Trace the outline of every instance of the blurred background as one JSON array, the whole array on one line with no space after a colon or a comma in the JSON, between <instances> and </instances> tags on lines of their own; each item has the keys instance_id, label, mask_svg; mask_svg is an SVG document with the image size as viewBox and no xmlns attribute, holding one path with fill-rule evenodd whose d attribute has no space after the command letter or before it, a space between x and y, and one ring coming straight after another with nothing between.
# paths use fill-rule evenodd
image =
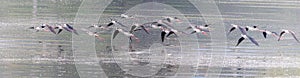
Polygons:
<instances>
[{"instance_id":1,"label":"blurred background","mask_svg":"<svg viewBox=\"0 0 300 78\"><path fill-rule=\"evenodd\" d=\"M58 35L47 32L37 32L27 29L32 26L39 26L45 22L51 25L67 23L73 25L79 8L81 4L84 0L1 0L0 11L0 77L6 78L80 78L75 65L72 46L72 34L65 31ZM209 34L209 36L197 35L197 37L190 40L184 40L190 43L196 43L197 47L192 49L191 52L180 52L180 49L168 48L176 52L171 53L172 57L164 59L164 61L171 61L158 64L162 67L156 74L147 77L175 77L182 78L186 77L205 78L208 74L212 74L221 78L268 77L290 77L295 78L300 76L299 44L295 41L291 35L286 35L284 39L279 42L273 37L263 38L262 34L257 32L248 33L260 43L259 47L255 46L247 39L237 47L234 46L240 36L240 32L234 31L230 35L226 35L226 46L212 46L211 42L214 41L218 42L223 40L210 38L214 34ZM245 26L250 26L257 25L260 29L265 29L279 33L282 29L286 29L295 31L297 37L300 37L299 17L300 2L296 0L277 0L273 1L269 0L215 0L217 7L221 14L225 28L224 32L231 28L230 24L235 24ZM193 24L200 25L207 24L203 17L210 19L215 19L215 17L221 15L204 15L199 11L187 0L113 0L106 8L101 16L105 17L95 24L102 24L108 21L107 17L117 18L122 14L139 4L151 2L163 3L177 9L186 20ZM122 69L114 60L113 55L118 55L118 52L112 53L110 41L104 42L95 40L96 53L100 60L98 64L104 70L100 73L105 73L108 78L125 78L140 77L125 72L131 71ZM101 33L106 39L110 39L112 31ZM223 62L219 65L211 65L212 60ZM226 50L216 52L211 49L221 47ZM97 69L86 69L82 72L91 73ZM212 73L207 71L217 69L219 73ZM156 12L165 12L167 9L157 9ZM88 26L74 26L74 28L79 27L87 27L92 24L82 24ZM137 66L142 65L145 63L140 63L129 66ZM96 65L82 62L88 66L94 66ZM178 40L169 42L179 44ZM181 57L190 57L188 58L177 60ZM212 28L218 28L218 26L211 25ZM148 56L138 54L134 56ZM211 58L219 56L223 58ZM145 58L137 58L141 60L145 60ZM130 10L128 14L133 14ZM188 46L182 44L179 46ZM181 63L185 61L189 61L186 63ZM83 55L81 57L88 57ZM175 13L173 16L177 16Z\"/></svg>"}]
</instances>

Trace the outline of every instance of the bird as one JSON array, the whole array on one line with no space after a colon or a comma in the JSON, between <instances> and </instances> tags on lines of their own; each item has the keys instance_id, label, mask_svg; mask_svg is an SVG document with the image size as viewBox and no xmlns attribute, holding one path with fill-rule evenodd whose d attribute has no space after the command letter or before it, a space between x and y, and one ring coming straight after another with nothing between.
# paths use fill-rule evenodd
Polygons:
<instances>
[{"instance_id":1,"label":"bird","mask_svg":"<svg viewBox=\"0 0 300 78\"><path fill-rule=\"evenodd\" d=\"M55 29L59 29L58 33L57 33L58 35L61 31L65 30L69 32L76 33L74 34L79 35L76 29L74 29L71 25L67 24L62 24L64 25L59 25L55 27Z\"/></svg>"},{"instance_id":2,"label":"bird","mask_svg":"<svg viewBox=\"0 0 300 78\"><path fill-rule=\"evenodd\" d=\"M135 17L124 14L121 14L120 17L122 18L129 19L127 18L133 19Z\"/></svg>"},{"instance_id":3,"label":"bird","mask_svg":"<svg viewBox=\"0 0 300 78\"><path fill-rule=\"evenodd\" d=\"M101 36L96 33L98 32L92 32L85 29L81 29L84 31L88 34L88 35L93 36L99 40L101 41L105 41L105 39L101 37L99 37Z\"/></svg>"},{"instance_id":4,"label":"bird","mask_svg":"<svg viewBox=\"0 0 300 78\"><path fill-rule=\"evenodd\" d=\"M117 24L124 27L128 27L119 22L115 20L111 19L110 18L110 22L105 26L109 27L114 25Z\"/></svg>"},{"instance_id":5,"label":"bird","mask_svg":"<svg viewBox=\"0 0 300 78\"><path fill-rule=\"evenodd\" d=\"M264 38L267 38L267 35L272 35L276 37L277 38L278 38L278 34L275 32L270 31L266 30L261 30L263 34Z\"/></svg>"},{"instance_id":6,"label":"bird","mask_svg":"<svg viewBox=\"0 0 300 78\"><path fill-rule=\"evenodd\" d=\"M50 27L47 27L47 26L43 24L40 26L34 27L36 26L29 27L29 29L32 29L36 31L37 32L43 31L46 32L52 32L52 33L56 31L52 30L52 26L47 25ZM51 30L50 31L50 29L51 29Z\"/></svg>"},{"instance_id":7,"label":"bird","mask_svg":"<svg viewBox=\"0 0 300 78\"><path fill-rule=\"evenodd\" d=\"M290 30L282 29L282 30L279 36L278 41L280 41L282 37L282 35L283 37L285 33L290 33L297 42L300 43L295 34L296 33Z\"/></svg>"},{"instance_id":8,"label":"bird","mask_svg":"<svg viewBox=\"0 0 300 78\"><path fill-rule=\"evenodd\" d=\"M113 34L113 38L114 40L116 36L120 33L122 33L130 39L130 43L131 42L133 38L134 39L138 42L140 41L139 38L138 38L133 34L130 32L124 30L120 28L116 28ZM129 30L132 31L134 30ZM132 27L131 29L133 29Z\"/></svg>"},{"instance_id":9,"label":"bird","mask_svg":"<svg viewBox=\"0 0 300 78\"><path fill-rule=\"evenodd\" d=\"M154 29L161 29L162 25L163 26L165 25L157 23L153 23L149 25L151 26L150 27Z\"/></svg>"},{"instance_id":10,"label":"bird","mask_svg":"<svg viewBox=\"0 0 300 78\"><path fill-rule=\"evenodd\" d=\"M246 31L260 31L260 28L259 30L257 26L251 26L253 27L247 26L245 28Z\"/></svg>"},{"instance_id":11,"label":"bird","mask_svg":"<svg viewBox=\"0 0 300 78\"><path fill-rule=\"evenodd\" d=\"M172 23L173 21L180 22L182 21L177 17L164 17L163 19L152 22L144 23L145 24L151 24L152 29L153 28L162 29L154 26L154 25L158 26L157 25L163 26L167 26L173 28L174 28L172 25Z\"/></svg>"},{"instance_id":12,"label":"bird","mask_svg":"<svg viewBox=\"0 0 300 78\"><path fill-rule=\"evenodd\" d=\"M51 32L55 34L56 34L56 33L53 26L51 26L47 24L42 24L41 28L42 27L47 27L50 31Z\"/></svg>"},{"instance_id":13,"label":"bird","mask_svg":"<svg viewBox=\"0 0 300 78\"><path fill-rule=\"evenodd\" d=\"M54 28L59 30L58 31L56 34L58 34L62 32L64 28L62 27L64 26L59 25Z\"/></svg>"},{"instance_id":14,"label":"bird","mask_svg":"<svg viewBox=\"0 0 300 78\"><path fill-rule=\"evenodd\" d=\"M265 39L267 36L268 35L272 35L276 37L278 37L278 34L275 32L269 31L265 29L266 30L262 30L260 29L256 26L251 26L253 27L247 26L245 28L246 31L255 31L262 32L262 33Z\"/></svg>"},{"instance_id":15,"label":"bird","mask_svg":"<svg viewBox=\"0 0 300 78\"><path fill-rule=\"evenodd\" d=\"M174 28L175 27L171 27L173 26L169 23L165 22L162 20L156 20L158 21L149 22L142 24L145 25L150 24L150 27L157 29L161 29L160 26L168 27L167 26Z\"/></svg>"},{"instance_id":16,"label":"bird","mask_svg":"<svg viewBox=\"0 0 300 78\"><path fill-rule=\"evenodd\" d=\"M161 28L162 32L161 33L161 38L162 42L164 42L165 36L168 35L175 34L176 35L174 32L169 30L170 29L165 28Z\"/></svg>"},{"instance_id":17,"label":"bird","mask_svg":"<svg viewBox=\"0 0 300 78\"><path fill-rule=\"evenodd\" d=\"M163 43L166 36L167 37L168 37L173 34L177 37L179 36L177 34L181 33L182 34L186 34L186 33L172 28L163 27L159 27L161 28L161 39Z\"/></svg>"},{"instance_id":18,"label":"bird","mask_svg":"<svg viewBox=\"0 0 300 78\"><path fill-rule=\"evenodd\" d=\"M241 27L236 25L235 27L239 29L240 30L242 34L241 33L241 38L239 38L238 43L235 45L238 46L243 40L248 39L257 46L259 46L258 42L253 38L248 35L247 34L245 29Z\"/></svg>"},{"instance_id":19,"label":"bird","mask_svg":"<svg viewBox=\"0 0 300 78\"><path fill-rule=\"evenodd\" d=\"M206 25L194 26L197 28L201 30L202 31L209 32L210 30L209 29L209 25L211 24L204 24Z\"/></svg>"},{"instance_id":20,"label":"bird","mask_svg":"<svg viewBox=\"0 0 300 78\"><path fill-rule=\"evenodd\" d=\"M207 32L209 32L209 31L200 27L198 27L194 25L190 24L191 25L187 28L185 29L192 29L193 31L189 34L199 33L203 33L201 34L207 35L206 31Z\"/></svg>"},{"instance_id":21,"label":"bird","mask_svg":"<svg viewBox=\"0 0 300 78\"><path fill-rule=\"evenodd\" d=\"M140 27L141 28L148 34L149 34L149 31L145 28L144 24L141 25L136 23L132 25L133 30L132 28L131 30L135 31L136 30Z\"/></svg>"},{"instance_id":22,"label":"bird","mask_svg":"<svg viewBox=\"0 0 300 78\"><path fill-rule=\"evenodd\" d=\"M171 17L167 16L162 19L165 20L169 23L174 22L174 21L177 22L181 22L181 20L177 17Z\"/></svg>"},{"instance_id":23,"label":"bird","mask_svg":"<svg viewBox=\"0 0 300 78\"><path fill-rule=\"evenodd\" d=\"M235 24L231 24L232 28L229 30L228 35L234 30L238 28L238 25Z\"/></svg>"},{"instance_id":24,"label":"bird","mask_svg":"<svg viewBox=\"0 0 300 78\"><path fill-rule=\"evenodd\" d=\"M31 26L33 27L29 27L29 29L33 29L37 31L35 32L44 31L49 31L44 27L46 26L36 26L38 27Z\"/></svg>"},{"instance_id":25,"label":"bird","mask_svg":"<svg viewBox=\"0 0 300 78\"><path fill-rule=\"evenodd\" d=\"M98 25L94 24L88 27L89 28L102 29L108 30L108 27L103 25Z\"/></svg>"}]
</instances>

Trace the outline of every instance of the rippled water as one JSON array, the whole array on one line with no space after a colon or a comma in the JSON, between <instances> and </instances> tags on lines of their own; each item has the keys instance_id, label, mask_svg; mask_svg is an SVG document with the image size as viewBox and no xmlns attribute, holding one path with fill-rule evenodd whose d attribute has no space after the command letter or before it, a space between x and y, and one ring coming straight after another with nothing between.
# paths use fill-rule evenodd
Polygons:
<instances>
[{"instance_id":1,"label":"rippled water","mask_svg":"<svg viewBox=\"0 0 300 78\"><path fill-rule=\"evenodd\" d=\"M90 1L74 0L2 0L0 7L0 62L0 76L5 78L34 77L61 77L65 78L90 77L103 77L107 76L112 78L135 77L179 77L177 78L190 77L200 78L205 77L265 77L299 77L300 73L299 48L299 44L293 39L291 35L286 35L284 40L278 42L275 38L270 36L265 40L260 32L249 32L249 34L259 42L260 46L258 47L253 44L247 39L237 47L234 47L240 35L239 31L234 31L228 36L225 31L228 31L231 23L246 26L258 25L261 28L280 33L281 29L287 29L295 31L297 37L300 37L298 17L299 12L299 1L293 0L280 0L276 1L262 0L214 0L221 15L204 14L209 10L198 11L196 7L192 6L193 3L183 0L134 0L130 1L120 0L114 0L107 6L102 15L100 15L99 10L95 9L91 6L88 8L82 8ZM94 44L89 44L85 38L93 40L93 37L88 36L83 32L79 28L87 28L89 25L106 23L111 18L117 18L121 13L135 14L139 20L118 20L126 25L132 24L131 22L143 23L147 21L158 19L165 14L181 17L185 23L175 24L177 29L189 33L191 32L183 29L189 24L187 23L198 24L212 23L212 30L220 30L220 28L225 28L224 33L217 33L213 31L207 36L201 35L179 35L179 37L171 38L164 43L160 43L160 32L155 30L151 31L152 35L146 35L142 30L136 34L142 41L133 45L133 52L127 52L129 43L125 36L118 35L117 39L111 40L110 37L112 31L101 32L101 36L106 38L106 42L96 41L90 41ZM73 35L64 31L58 35L46 32L36 32L28 29L28 27L41 25L42 23L55 24L69 23L79 30L80 36ZM92 19L81 22L74 22L78 19L86 19L83 17L78 17L80 13L84 13L80 9L86 10L86 17L91 16L98 16ZM211 22L206 20L219 20L218 17L222 17L223 22ZM94 4L101 4L106 2L97 1L89 0ZM226 37L224 40L217 37L222 36ZM85 47L90 45L95 45L94 47ZM90 22L94 19L98 22ZM223 23L226 27L220 27ZM93 56L98 56L98 58L93 58ZM76 37L85 37L78 39ZM79 45L71 45L73 44L81 44ZM82 50L83 46L86 50ZM102 76L98 76L99 72ZM208 1L208 4L213 3ZM90 60L96 60L96 62Z\"/></svg>"}]
</instances>

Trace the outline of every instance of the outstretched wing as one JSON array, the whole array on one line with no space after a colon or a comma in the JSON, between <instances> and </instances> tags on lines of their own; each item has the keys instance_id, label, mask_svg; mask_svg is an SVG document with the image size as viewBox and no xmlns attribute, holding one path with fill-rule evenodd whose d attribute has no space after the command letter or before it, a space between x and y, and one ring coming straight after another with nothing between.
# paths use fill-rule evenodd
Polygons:
<instances>
[{"instance_id":1,"label":"outstretched wing","mask_svg":"<svg viewBox=\"0 0 300 78\"><path fill-rule=\"evenodd\" d=\"M248 33L244 30L246 29L241 28L243 27L238 26L239 31L240 30L243 35L246 35Z\"/></svg>"},{"instance_id":2,"label":"outstretched wing","mask_svg":"<svg viewBox=\"0 0 300 78\"><path fill-rule=\"evenodd\" d=\"M115 30L113 34L113 39L118 35L119 31L117 30Z\"/></svg>"},{"instance_id":3,"label":"outstretched wing","mask_svg":"<svg viewBox=\"0 0 300 78\"><path fill-rule=\"evenodd\" d=\"M65 25L69 28L69 29L74 30L74 28L68 24Z\"/></svg>"},{"instance_id":4,"label":"outstretched wing","mask_svg":"<svg viewBox=\"0 0 300 78\"><path fill-rule=\"evenodd\" d=\"M286 31L282 31L279 36L278 40L279 42L281 38L285 32Z\"/></svg>"},{"instance_id":5,"label":"outstretched wing","mask_svg":"<svg viewBox=\"0 0 300 78\"><path fill-rule=\"evenodd\" d=\"M111 22L107 24L107 27L112 26L114 23Z\"/></svg>"},{"instance_id":6,"label":"outstretched wing","mask_svg":"<svg viewBox=\"0 0 300 78\"><path fill-rule=\"evenodd\" d=\"M47 25L46 25L49 30L53 33L56 34L55 29L54 31L54 27Z\"/></svg>"},{"instance_id":7,"label":"outstretched wing","mask_svg":"<svg viewBox=\"0 0 300 78\"><path fill-rule=\"evenodd\" d=\"M115 22L121 26L126 27L128 26L126 26L121 23L117 21Z\"/></svg>"},{"instance_id":8,"label":"outstretched wing","mask_svg":"<svg viewBox=\"0 0 300 78\"><path fill-rule=\"evenodd\" d=\"M60 34L58 33L62 32L63 29L59 29L57 33L55 34Z\"/></svg>"},{"instance_id":9,"label":"outstretched wing","mask_svg":"<svg viewBox=\"0 0 300 78\"><path fill-rule=\"evenodd\" d=\"M253 38L247 35L246 35L250 41L256 45L257 46L259 46L258 42Z\"/></svg>"},{"instance_id":10,"label":"outstretched wing","mask_svg":"<svg viewBox=\"0 0 300 78\"><path fill-rule=\"evenodd\" d=\"M295 40L299 43L299 41L296 36L294 32L290 31L291 33L291 34Z\"/></svg>"},{"instance_id":11,"label":"outstretched wing","mask_svg":"<svg viewBox=\"0 0 300 78\"><path fill-rule=\"evenodd\" d=\"M161 34L161 39L163 43L164 41L165 36L167 33L163 31L162 31Z\"/></svg>"},{"instance_id":12,"label":"outstretched wing","mask_svg":"<svg viewBox=\"0 0 300 78\"><path fill-rule=\"evenodd\" d=\"M139 26L148 34L150 34L148 30L143 26Z\"/></svg>"},{"instance_id":13,"label":"outstretched wing","mask_svg":"<svg viewBox=\"0 0 300 78\"><path fill-rule=\"evenodd\" d=\"M192 29L191 25L190 27L187 27L186 30L191 29Z\"/></svg>"},{"instance_id":14,"label":"outstretched wing","mask_svg":"<svg viewBox=\"0 0 300 78\"><path fill-rule=\"evenodd\" d=\"M239 42L235 45L237 46L246 38L242 37L237 41Z\"/></svg>"},{"instance_id":15,"label":"outstretched wing","mask_svg":"<svg viewBox=\"0 0 300 78\"><path fill-rule=\"evenodd\" d=\"M274 32L271 32L276 36L278 36L278 33Z\"/></svg>"},{"instance_id":16,"label":"outstretched wing","mask_svg":"<svg viewBox=\"0 0 300 78\"><path fill-rule=\"evenodd\" d=\"M130 30L130 31L128 32L133 33L137 27L136 25L133 25Z\"/></svg>"},{"instance_id":17,"label":"outstretched wing","mask_svg":"<svg viewBox=\"0 0 300 78\"><path fill-rule=\"evenodd\" d=\"M267 34L265 30L263 33L264 38L268 37L267 36Z\"/></svg>"},{"instance_id":18,"label":"outstretched wing","mask_svg":"<svg viewBox=\"0 0 300 78\"><path fill-rule=\"evenodd\" d=\"M168 38L171 34L175 34L176 36L175 32L171 31L167 34L166 38L167 36Z\"/></svg>"},{"instance_id":19,"label":"outstretched wing","mask_svg":"<svg viewBox=\"0 0 300 78\"><path fill-rule=\"evenodd\" d=\"M194 31L189 34L193 34L197 32L195 31Z\"/></svg>"},{"instance_id":20,"label":"outstretched wing","mask_svg":"<svg viewBox=\"0 0 300 78\"><path fill-rule=\"evenodd\" d=\"M30 27L27 29L35 29L35 27Z\"/></svg>"},{"instance_id":21,"label":"outstretched wing","mask_svg":"<svg viewBox=\"0 0 300 78\"><path fill-rule=\"evenodd\" d=\"M76 28L75 30L71 25L67 24L65 25L69 28L67 29L71 29L69 30L77 35L79 35L77 31L76 32Z\"/></svg>"},{"instance_id":22,"label":"outstretched wing","mask_svg":"<svg viewBox=\"0 0 300 78\"><path fill-rule=\"evenodd\" d=\"M234 29L235 31L236 27L232 27L229 32L230 34Z\"/></svg>"}]
</instances>

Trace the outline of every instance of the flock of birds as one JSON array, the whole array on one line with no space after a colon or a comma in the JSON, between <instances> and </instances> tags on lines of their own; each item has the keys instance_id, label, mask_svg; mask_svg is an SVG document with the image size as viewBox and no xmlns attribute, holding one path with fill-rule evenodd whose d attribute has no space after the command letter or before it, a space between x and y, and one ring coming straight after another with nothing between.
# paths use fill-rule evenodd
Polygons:
<instances>
[{"instance_id":1,"label":"flock of birds","mask_svg":"<svg viewBox=\"0 0 300 78\"><path fill-rule=\"evenodd\" d=\"M206 34L211 31L210 26L210 24L202 25L194 25L190 24L185 30L192 30L190 31L192 32L188 33L174 29L173 23L182 23L182 21L177 17L164 17L161 19L156 21L148 22L143 24L139 24L135 23L131 26L130 30L128 31L122 28L121 27L129 27L124 25L116 20L110 19L111 20L107 24L99 25L94 24L94 25L87 27L88 29L81 29L81 30L86 32L88 35L93 36L97 38L101 41L104 41L104 38L101 37L98 33L99 32L91 32L89 29L92 28L96 29L107 30L112 29L112 27L117 25L122 26L120 27L113 27L116 29L113 33L113 39L120 33L121 33L126 36L130 39L131 43L133 39L138 42L140 41L138 37L135 36L134 32L142 30L143 31L148 34L152 34L148 31L150 31L150 29L156 29L161 31L160 35L162 43L163 42L164 42L166 37L168 37L171 35L177 36L177 34L184 34L186 35L191 34L200 33L204 35L208 35ZM293 31L284 29L278 34L275 32L264 30L259 29L258 26L247 26L243 27L235 24L231 24L232 28L229 30L228 35L233 31L236 30L240 30L241 34L241 36L238 40L237 44L235 45L238 46L243 40L248 39L257 46L259 46L259 43L253 38L246 33L249 31L255 31L260 32L262 33L264 38L267 38L267 35L271 35L277 38L279 42L286 33L290 33L297 42L300 43L295 34ZM79 35L76 29L72 26L68 24L57 25L55 26L51 26L47 24L43 24L40 26L34 27L30 27L30 29L33 29L37 31L37 32L42 31L52 32L54 34L59 34L64 30ZM136 17L123 14L119 16L123 19L133 19Z\"/></svg>"}]
</instances>

